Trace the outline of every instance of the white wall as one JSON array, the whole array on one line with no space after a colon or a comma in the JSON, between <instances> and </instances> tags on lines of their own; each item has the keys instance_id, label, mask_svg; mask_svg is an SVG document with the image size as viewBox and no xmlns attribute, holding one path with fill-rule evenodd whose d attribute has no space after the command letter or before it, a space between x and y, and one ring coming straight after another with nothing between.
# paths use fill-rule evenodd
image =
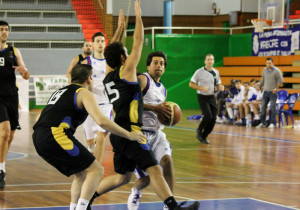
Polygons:
<instances>
[{"instance_id":1,"label":"white wall","mask_svg":"<svg viewBox=\"0 0 300 210\"><path fill-rule=\"evenodd\" d=\"M241 4L242 12L258 12L258 0L241 0Z\"/></svg>"},{"instance_id":2,"label":"white wall","mask_svg":"<svg viewBox=\"0 0 300 210\"><path fill-rule=\"evenodd\" d=\"M230 13L228 12L236 11L240 11L241 9L241 0L217 0L213 1L216 2L217 6L217 11L221 11L220 12L221 15L226 14Z\"/></svg>"},{"instance_id":3,"label":"white wall","mask_svg":"<svg viewBox=\"0 0 300 210\"><path fill-rule=\"evenodd\" d=\"M173 5L173 15L212 15L212 0L174 0Z\"/></svg>"},{"instance_id":4,"label":"white wall","mask_svg":"<svg viewBox=\"0 0 300 210\"><path fill-rule=\"evenodd\" d=\"M257 5L257 0L173 0L173 15L213 15L212 10L212 3L216 1L217 9L220 9L220 14L227 14L233 11L241 11L241 1L247 2L247 4L243 4L247 7L250 5L252 7L254 6L251 4ZM141 0L142 14L144 16L156 16L160 17L163 16L163 10L164 0ZM124 10L124 14L127 15L130 0L107 0L112 1L113 13L116 16L121 8ZM129 15L134 17L134 0L131 0L130 10Z\"/></svg>"},{"instance_id":5,"label":"white wall","mask_svg":"<svg viewBox=\"0 0 300 210\"><path fill-rule=\"evenodd\" d=\"M164 0L143 0L142 2L141 0L141 5L142 15L145 16L159 16L159 17L163 16L163 6ZM135 15L134 10L134 0L131 0L131 5L129 5L130 0L113 0L113 15L117 16L119 14L119 10L122 9L123 9L125 17L127 15L129 9L129 16L133 16Z\"/></svg>"}]
</instances>

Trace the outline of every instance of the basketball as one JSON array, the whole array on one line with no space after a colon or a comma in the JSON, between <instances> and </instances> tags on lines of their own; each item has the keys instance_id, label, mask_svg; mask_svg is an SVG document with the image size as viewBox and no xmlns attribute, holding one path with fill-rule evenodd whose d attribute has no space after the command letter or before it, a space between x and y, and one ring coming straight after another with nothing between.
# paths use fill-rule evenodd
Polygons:
<instances>
[{"instance_id":1,"label":"basketball","mask_svg":"<svg viewBox=\"0 0 300 210\"><path fill-rule=\"evenodd\" d=\"M164 106L169 106L171 110L172 113L171 118L166 118L158 113L158 116L157 116L160 123L166 126L172 126L176 125L180 121L182 113L180 108L179 105L173 102L165 102Z\"/></svg>"}]
</instances>

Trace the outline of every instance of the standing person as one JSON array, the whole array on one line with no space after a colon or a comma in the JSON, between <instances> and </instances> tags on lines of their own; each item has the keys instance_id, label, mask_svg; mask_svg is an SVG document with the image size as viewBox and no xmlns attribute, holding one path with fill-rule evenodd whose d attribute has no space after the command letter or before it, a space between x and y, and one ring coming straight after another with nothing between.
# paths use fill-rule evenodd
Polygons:
<instances>
[{"instance_id":1,"label":"standing person","mask_svg":"<svg viewBox=\"0 0 300 210\"><path fill-rule=\"evenodd\" d=\"M67 71L66 76L68 79L68 83L71 84L71 71L76 64L80 64L82 61L86 59L86 57L91 55L92 53L92 44L91 42L86 40L87 41L84 41L82 49L83 53L78 55L79 56L74 57L71 62Z\"/></svg>"},{"instance_id":2,"label":"standing person","mask_svg":"<svg viewBox=\"0 0 300 210\"><path fill-rule=\"evenodd\" d=\"M136 18L135 29L133 37L133 44L131 54L127 57L124 47L121 43L113 43L107 46L104 53L107 63L107 75L103 82L108 96L114 108L115 114L115 122L122 127L129 131L134 130L140 131L142 124L143 102L141 90L137 77L136 68L140 59L144 40L144 30L141 15L140 1L135 0L135 12ZM132 177L132 173L137 166L149 174L153 188L158 195L171 210L176 209L198 209L199 204L198 200L189 207L183 208L178 205L169 188L156 161L148 143L145 137L144 142L133 142L129 141L125 138L121 138L111 134L110 138L114 153L114 166L116 174L107 177L101 181L91 201L90 205L96 197L128 183Z\"/></svg>"},{"instance_id":3,"label":"standing person","mask_svg":"<svg viewBox=\"0 0 300 210\"><path fill-rule=\"evenodd\" d=\"M33 126L34 132L32 136L34 145L38 154L46 161L66 176L75 175L71 187L71 197L70 210L85 210L103 175L103 168L95 158L74 136L76 129L86 118L89 113L97 124L115 134L123 137L129 139L128 141L143 141L145 137L142 133L137 131L129 132L110 120L102 114L95 98L90 91L92 84L92 67L84 64L78 64L71 70L71 78L72 84L58 90L53 93L35 125Z\"/></svg>"},{"instance_id":4,"label":"standing person","mask_svg":"<svg viewBox=\"0 0 300 210\"><path fill-rule=\"evenodd\" d=\"M274 128L276 124L276 107L277 93L278 89L283 82L283 79L282 74L279 68L275 67L273 63L273 59L269 56L266 60L266 69L265 67L262 73L262 77L260 83L260 87L264 89L262 100L261 114L260 118L261 122L257 127L261 128L262 127L267 127L266 122L266 114L267 106L269 102L271 103L270 110L271 111L270 124L267 128Z\"/></svg>"},{"instance_id":5,"label":"standing person","mask_svg":"<svg viewBox=\"0 0 300 210\"><path fill-rule=\"evenodd\" d=\"M5 182L6 171L5 167L6 159L7 154L14 136L15 130L20 128L18 120L19 119L18 106L18 88L16 82L16 77L15 72L19 72L24 80L29 80L30 74L24 63L22 56L18 48L11 47L6 44L9 34L9 24L4 21L0 21L0 188L4 188L6 183Z\"/></svg>"},{"instance_id":6,"label":"standing person","mask_svg":"<svg viewBox=\"0 0 300 210\"><path fill-rule=\"evenodd\" d=\"M141 88L143 94L144 110L142 118L143 118L143 123L142 130L145 135L157 161L162 168L164 177L171 191L174 192L175 178L173 163L171 155L172 152L170 144L166 138L166 134L162 130L164 127L159 121L157 117L158 113L164 115L169 119L171 116L171 110L163 104L166 100L167 94L166 89L161 82L161 78L165 71L165 67L167 66L167 56L161 51L157 51L149 54L147 58L147 73L140 74L138 78ZM150 182L149 175L144 171L138 168L136 168L134 172L138 179L131 191L127 204L129 210L137 210L142 196L142 189L148 186ZM164 209L169 209L165 204Z\"/></svg>"},{"instance_id":7,"label":"standing person","mask_svg":"<svg viewBox=\"0 0 300 210\"><path fill-rule=\"evenodd\" d=\"M94 50L93 55L88 56L85 60L80 63L84 64L88 64L92 66L93 70L93 81L94 79L92 90L93 93L103 114L110 119L112 119L113 112L112 110L112 106L104 92L103 80L106 74L106 61L104 55L104 51L106 44L106 40L104 34L101 32L96 32L92 38L92 43ZM84 131L87 141L89 151L94 153L97 160L101 163L104 154L105 144L105 140L108 136L108 132L95 123L92 117L88 116L86 120L83 124ZM117 30L116 31L111 41L112 42L119 41L123 30L125 25L125 18L123 14L123 10L120 10ZM94 150L95 144L96 145L95 152Z\"/></svg>"},{"instance_id":8,"label":"standing person","mask_svg":"<svg viewBox=\"0 0 300 210\"><path fill-rule=\"evenodd\" d=\"M197 70L196 71L190 81L189 86L197 91L197 95L199 104L201 109L204 116L202 120L197 129L196 134L197 139L202 143L209 144L207 137L212 131L216 123L217 109L215 93L218 89L218 85L220 85L221 81L219 71L213 68L214 60L214 56L211 54L206 54L204 62L205 66Z\"/></svg>"}]
</instances>

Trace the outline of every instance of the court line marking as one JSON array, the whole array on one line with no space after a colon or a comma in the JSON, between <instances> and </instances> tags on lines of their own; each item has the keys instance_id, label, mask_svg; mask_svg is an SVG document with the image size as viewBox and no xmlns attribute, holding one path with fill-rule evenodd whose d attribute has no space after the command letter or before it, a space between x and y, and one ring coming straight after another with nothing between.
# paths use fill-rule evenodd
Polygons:
<instances>
[{"instance_id":1,"label":"court line marking","mask_svg":"<svg viewBox=\"0 0 300 210\"><path fill-rule=\"evenodd\" d=\"M284 148L295 148L300 147L300 145L298 146L268 146L267 145L265 146L250 147L246 147L246 148L242 146L240 147L215 147L211 148L213 147L203 148L194 148L184 149L178 148L180 149L173 149L172 147L172 150L177 151L191 151L208 150L215 150L219 149L226 150L237 150L235 149L244 150L249 149L266 148L279 148L277 147Z\"/></svg>"},{"instance_id":2,"label":"court line marking","mask_svg":"<svg viewBox=\"0 0 300 210\"><path fill-rule=\"evenodd\" d=\"M251 136L243 134L235 134L226 132L214 131L213 130L212 134L217 134L231 136L244 137L249 138L253 138L266 140L275 141L288 142L293 143L300 144L300 142L298 141L286 139L274 138L267 137L261 136ZM190 128L180 127L176 127L176 126L174 127L167 127L165 128L172 129L176 129L190 131L196 131L196 129Z\"/></svg>"},{"instance_id":3,"label":"court line marking","mask_svg":"<svg viewBox=\"0 0 300 210\"><path fill-rule=\"evenodd\" d=\"M16 158L11 159L7 159L7 161L21 159L28 157L28 154L27 153L23 153L19 152L10 151L7 153L14 153L18 154L23 155L23 156Z\"/></svg>"},{"instance_id":4,"label":"court line marking","mask_svg":"<svg viewBox=\"0 0 300 210\"><path fill-rule=\"evenodd\" d=\"M215 181L217 182L209 181L208 182L202 181L177 181L176 184L268 184L287 185L300 185L300 182L229 182ZM61 184L49 183L47 184L32 184L8 185L5 186L9 187L16 186L20 187L25 186L48 186L67 185L71 185L71 183ZM26 192L45 191L71 191L69 190L2 190L0 193L3 192L7 193L14 192ZM121 191L109 191L112 192L123 192ZM132 184L136 182L130 182Z\"/></svg>"},{"instance_id":5,"label":"court line marking","mask_svg":"<svg viewBox=\"0 0 300 210\"><path fill-rule=\"evenodd\" d=\"M285 207L297 210L298 208L291 206L287 206L280 204L275 203L262 200L250 197L245 197L247 198L240 197L242 198L230 198L212 199L202 199L197 201L214 201L231 200L239 200L243 199L247 200L252 200L260 202L266 203L277 206ZM53 208L57 208L62 207L66 208L69 206L45 206L43 207L26 207L8 208L5 209L23 209L28 208L35 209L39 208L40 209ZM112 204L96 204L92 206L99 206L122 205L127 204L125 203L116 203ZM141 202L145 204L158 203L164 203L161 201L155 201L153 202ZM195 201L195 199L191 199L188 201ZM177 200L179 201L177 202L183 202L181 201ZM151 194L155 194L153 193L148 193ZM113 190L112 192L114 192ZM121 192L123 192L122 190ZM147 194L146 192L145 194ZM176 195L175 197L177 197Z\"/></svg>"},{"instance_id":6,"label":"court line marking","mask_svg":"<svg viewBox=\"0 0 300 210\"><path fill-rule=\"evenodd\" d=\"M281 206L282 207L286 207L294 209L300 209L293 206L286 206L284 205L271 202L258 199L250 197L249 199L255 200L261 202L268 203L274 205Z\"/></svg>"}]
</instances>

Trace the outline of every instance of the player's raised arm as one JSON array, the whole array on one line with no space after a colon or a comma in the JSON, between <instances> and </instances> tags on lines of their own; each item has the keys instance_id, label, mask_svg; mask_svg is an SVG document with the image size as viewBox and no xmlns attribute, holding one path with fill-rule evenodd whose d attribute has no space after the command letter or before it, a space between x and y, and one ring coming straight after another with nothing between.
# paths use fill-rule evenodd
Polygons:
<instances>
[{"instance_id":1,"label":"player's raised arm","mask_svg":"<svg viewBox=\"0 0 300 210\"><path fill-rule=\"evenodd\" d=\"M139 62L141 55L143 45L144 37L144 29L142 20L141 15L141 11L140 2L141 1L137 0L135 2L135 12L136 18L135 29L133 37L133 46L130 54L125 62L124 68L122 74L124 78L130 81L137 81L136 72L136 68Z\"/></svg>"},{"instance_id":2,"label":"player's raised arm","mask_svg":"<svg viewBox=\"0 0 300 210\"><path fill-rule=\"evenodd\" d=\"M119 42L121 38L122 32L125 27L125 18L123 12L122 8L121 10L120 8L118 22L118 26L115 32L113 37L110 42L111 43L115 42Z\"/></svg>"}]
</instances>

